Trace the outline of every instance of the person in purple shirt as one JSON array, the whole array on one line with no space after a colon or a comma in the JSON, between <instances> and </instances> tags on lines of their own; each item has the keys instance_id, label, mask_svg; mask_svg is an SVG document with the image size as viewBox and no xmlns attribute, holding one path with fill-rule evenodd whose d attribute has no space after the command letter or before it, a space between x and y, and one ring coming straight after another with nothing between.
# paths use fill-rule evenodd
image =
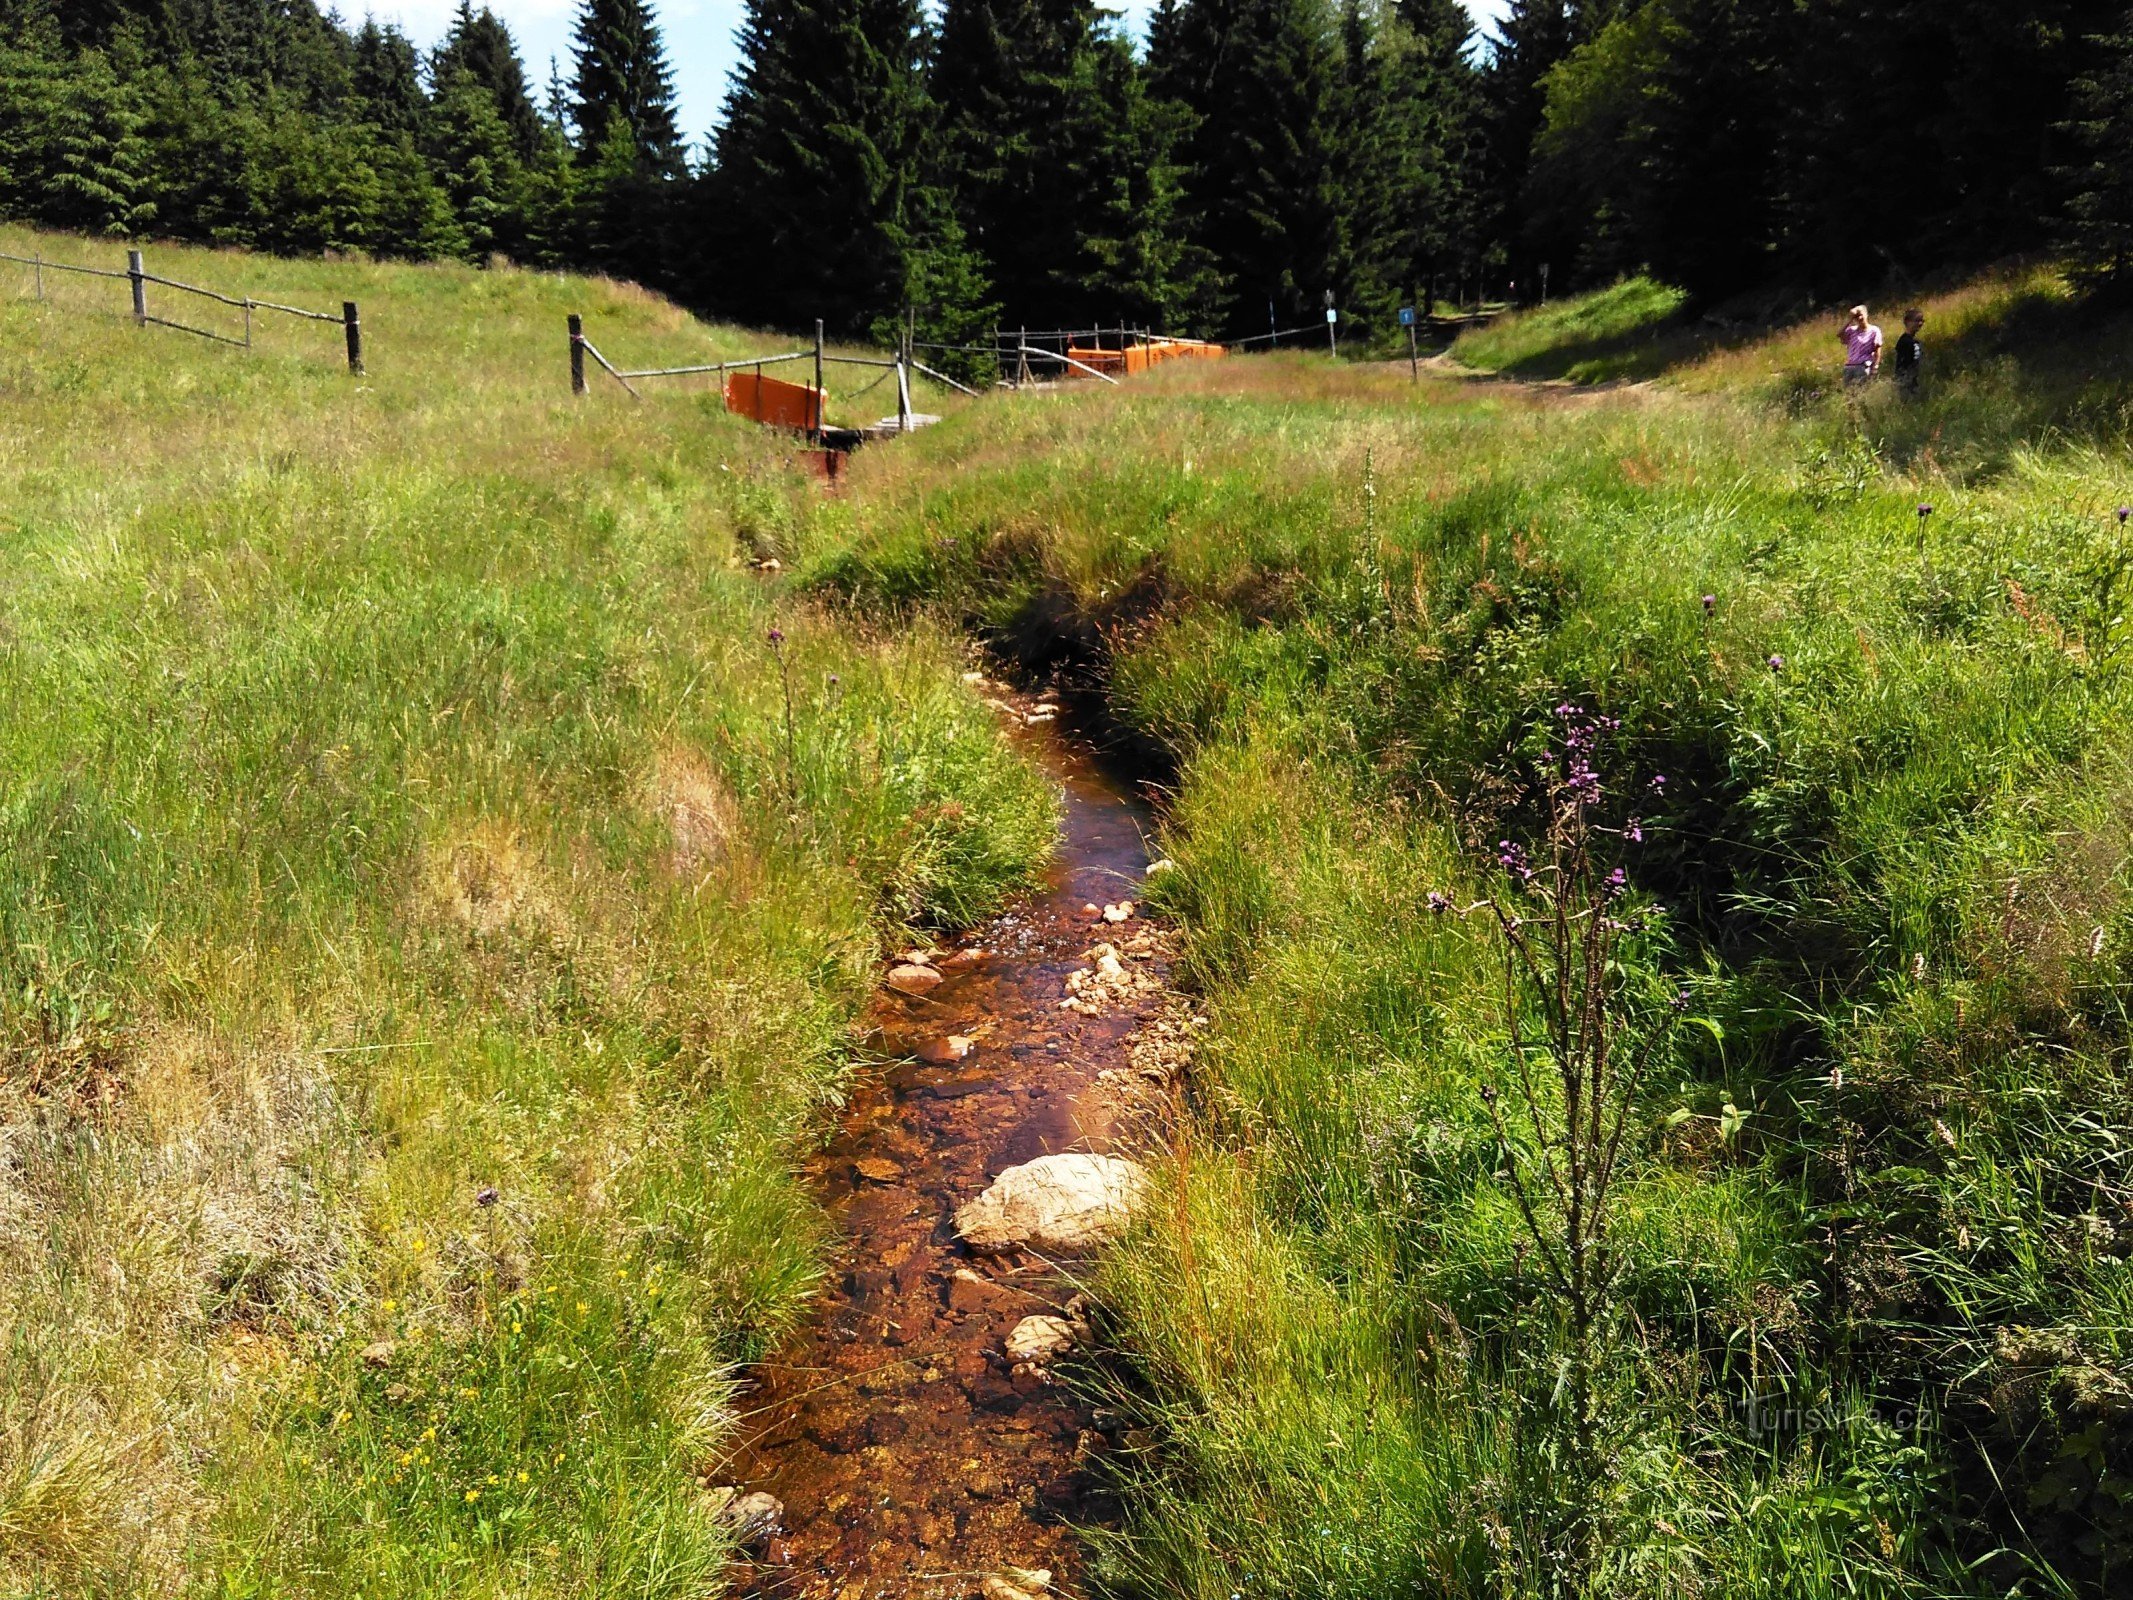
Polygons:
<instances>
[{"instance_id":1,"label":"person in purple shirt","mask_svg":"<svg viewBox=\"0 0 2133 1600\"><path fill-rule=\"evenodd\" d=\"M1840 335L1845 348L1844 382L1847 388L1862 385L1874 376L1880 364L1883 346L1883 331L1870 321L1867 308L1862 304L1852 308Z\"/></svg>"}]
</instances>

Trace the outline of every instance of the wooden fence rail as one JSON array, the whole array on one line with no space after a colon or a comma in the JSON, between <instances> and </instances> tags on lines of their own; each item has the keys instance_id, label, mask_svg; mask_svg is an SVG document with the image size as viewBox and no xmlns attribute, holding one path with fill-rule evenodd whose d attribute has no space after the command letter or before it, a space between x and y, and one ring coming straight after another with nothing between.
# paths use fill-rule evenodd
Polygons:
<instances>
[{"instance_id":1,"label":"wooden fence rail","mask_svg":"<svg viewBox=\"0 0 2133 1600\"><path fill-rule=\"evenodd\" d=\"M907 340L892 357L869 357L835 354L826 348L824 324L818 320L812 349L747 356L724 361L624 370L611 363L585 335L583 317L574 313L567 316L572 394L585 395L588 389L585 362L588 355L635 399L643 399L631 381L703 375L751 374L753 381L744 391L728 385L727 406L765 420L767 404L781 425L788 425L787 411L803 420L795 423L817 444L835 430L828 427L824 413L827 397L822 375L827 364L879 369L882 376L858 392L863 395L893 374L897 383L898 407L895 425L899 432L910 431L914 414L910 398L910 371L921 370L968 395L975 392L915 362ZM812 361L815 380L811 388L794 387L795 393L767 399L777 383L766 389L762 368L796 361Z\"/></svg>"},{"instance_id":2,"label":"wooden fence rail","mask_svg":"<svg viewBox=\"0 0 2133 1600\"><path fill-rule=\"evenodd\" d=\"M238 297L147 272L141 250L128 250L125 270L110 270L44 259L40 253L29 257L0 251L0 260L32 267L37 300L45 300L44 275L47 271L126 281L130 286L133 318L138 326L159 326L248 349L252 346L254 312L269 312L303 320L336 324L342 328L349 372L359 376L365 373L360 315L356 301L344 301L338 315L245 296ZM244 319L242 338L149 313L147 287L152 284L240 310Z\"/></svg>"}]
</instances>

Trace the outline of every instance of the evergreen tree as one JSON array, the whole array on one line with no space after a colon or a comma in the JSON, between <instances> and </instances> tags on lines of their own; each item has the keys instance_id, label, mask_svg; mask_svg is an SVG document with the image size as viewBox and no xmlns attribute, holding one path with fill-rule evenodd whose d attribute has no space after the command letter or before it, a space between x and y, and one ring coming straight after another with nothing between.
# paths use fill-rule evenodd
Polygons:
<instances>
[{"instance_id":1,"label":"evergreen tree","mask_svg":"<svg viewBox=\"0 0 2133 1600\"><path fill-rule=\"evenodd\" d=\"M415 135L423 126L426 109L415 48L399 29L367 20L355 40L351 75L352 113L391 135Z\"/></svg>"},{"instance_id":2,"label":"evergreen tree","mask_svg":"<svg viewBox=\"0 0 2133 1600\"><path fill-rule=\"evenodd\" d=\"M917 59L920 19L915 0L750 0L740 37L742 59L725 105L701 233L711 247L711 290L721 308L740 316L803 329L819 316L838 332L862 332L875 318L902 308L914 235L907 205L923 151L924 103Z\"/></svg>"},{"instance_id":3,"label":"evergreen tree","mask_svg":"<svg viewBox=\"0 0 2133 1600\"><path fill-rule=\"evenodd\" d=\"M1212 316L1216 282L1209 257L1186 238L1181 212L1182 176L1175 154L1187 122L1177 106L1155 98L1126 38L1107 30L1079 69L1092 79L1090 92L1073 97L1088 125L1065 130L1073 155L1074 192L1080 226L1076 259L1069 275L1070 305L1090 308L1097 319L1112 314L1163 332L1205 325Z\"/></svg>"},{"instance_id":4,"label":"evergreen tree","mask_svg":"<svg viewBox=\"0 0 2133 1600\"><path fill-rule=\"evenodd\" d=\"M1484 187L1492 202L1485 226L1510 254L1511 275L1535 283L1538 261L1565 258L1565 240L1534 238L1522 200L1531 166L1534 143L1545 121L1546 85L1550 72L1571 52L1578 20L1570 0L1510 0L1494 38L1484 84L1487 112Z\"/></svg>"},{"instance_id":5,"label":"evergreen tree","mask_svg":"<svg viewBox=\"0 0 2133 1600\"><path fill-rule=\"evenodd\" d=\"M447 35L432 58L432 81L440 96L462 72L487 91L510 134L518 158L531 158L539 147L541 119L528 90L524 68L509 30L487 6L476 13L469 0L462 0Z\"/></svg>"},{"instance_id":6,"label":"evergreen tree","mask_svg":"<svg viewBox=\"0 0 2133 1600\"><path fill-rule=\"evenodd\" d=\"M1798 63L1812 77L1816 69L1801 60L1794 8L1763 0L1657 0L1657 69L1643 99L1649 128L1641 155L1645 208L1640 240L1645 258L1658 275L1708 298L1762 286L1784 264L1787 158L1794 122L1776 63ZM1871 153L1860 150L1853 159L1871 162Z\"/></svg>"},{"instance_id":7,"label":"evergreen tree","mask_svg":"<svg viewBox=\"0 0 2133 1600\"><path fill-rule=\"evenodd\" d=\"M100 50L69 51L55 23L48 20L0 42L0 212L94 233L131 233L154 216L144 191L148 149L141 137L142 109Z\"/></svg>"},{"instance_id":8,"label":"evergreen tree","mask_svg":"<svg viewBox=\"0 0 2133 1600\"><path fill-rule=\"evenodd\" d=\"M1191 119L1182 147L1187 235L1209 254L1218 277L1217 316L1228 327L1255 327L1270 304L1277 318L1315 317L1333 275L1338 247L1338 201L1331 188L1332 113L1338 48L1319 0L1183 0L1170 15L1159 15L1150 62L1154 90L1185 108Z\"/></svg>"},{"instance_id":9,"label":"evergreen tree","mask_svg":"<svg viewBox=\"0 0 2133 1600\"><path fill-rule=\"evenodd\" d=\"M520 233L521 171L516 138L488 87L463 65L440 88L431 111L428 152L448 194L469 257L478 261L498 250L511 252Z\"/></svg>"},{"instance_id":10,"label":"evergreen tree","mask_svg":"<svg viewBox=\"0 0 2133 1600\"><path fill-rule=\"evenodd\" d=\"M1066 303L1083 219L1072 182L1073 134L1090 123L1085 102L1094 85L1082 68L1093 40L1097 14L1089 0L948 0L928 81L939 112L940 181L953 192L966 234L982 258L1009 321L1048 327L1083 319L1081 308Z\"/></svg>"},{"instance_id":11,"label":"evergreen tree","mask_svg":"<svg viewBox=\"0 0 2133 1600\"><path fill-rule=\"evenodd\" d=\"M571 112L584 158L593 165L611 164L612 125L618 120L631 140L635 166L649 173L678 177L683 169L682 147L673 110L671 80L661 37L646 0L583 0L575 35L576 55Z\"/></svg>"},{"instance_id":12,"label":"evergreen tree","mask_svg":"<svg viewBox=\"0 0 2133 1600\"><path fill-rule=\"evenodd\" d=\"M1403 224L1408 194L1418 183L1412 128L1403 125L1398 87L1401 67L1393 28L1382 28L1360 0L1343 0L1339 23L1339 67L1328 114L1331 193L1336 201L1336 240L1327 275L1345 320L1359 319L1365 332L1375 322L1388 321L1405 276Z\"/></svg>"},{"instance_id":13,"label":"evergreen tree","mask_svg":"<svg viewBox=\"0 0 2133 1600\"><path fill-rule=\"evenodd\" d=\"M2070 183L2068 246L2087 273L2106 279L2116 291L2133 281L2133 11L2126 12L2110 32L2091 37L2091 68L2073 84L2073 116L2068 129L2075 139L2081 158L2066 170Z\"/></svg>"},{"instance_id":14,"label":"evergreen tree","mask_svg":"<svg viewBox=\"0 0 2133 1600\"><path fill-rule=\"evenodd\" d=\"M1394 71L1395 120L1407 155L1401 204L1403 277L1416 302L1433 308L1435 281L1453 276L1475 254L1475 188L1480 149L1478 76L1468 55L1473 25L1461 0L1397 0L1400 45Z\"/></svg>"}]
</instances>

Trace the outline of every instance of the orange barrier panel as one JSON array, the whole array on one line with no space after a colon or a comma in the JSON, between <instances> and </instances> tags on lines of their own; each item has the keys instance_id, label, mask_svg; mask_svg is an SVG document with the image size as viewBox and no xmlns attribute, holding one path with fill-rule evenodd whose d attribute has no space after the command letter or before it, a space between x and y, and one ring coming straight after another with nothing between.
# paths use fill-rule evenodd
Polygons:
<instances>
[{"instance_id":1,"label":"orange barrier panel","mask_svg":"<svg viewBox=\"0 0 2133 1600\"><path fill-rule=\"evenodd\" d=\"M1069 347L1066 353L1069 359L1101 373L1116 377L1142 372L1165 361L1179 358L1208 359L1223 357L1227 352L1223 345L1183 339L1156 339L1132 345L1123 350L1099 348ZM1067 368L1065 376L1080 376L1075 368Z\"/></svg>"},{"instance_id":2,"label":"orange barrier panel","mask_svg":"<svg viewBox=\"0 0 2133 1600\"><path fill-rule=\"evenodd\" d=\"M812 386L797 384L749 372L733 372L726 377L725 404L727 411L749 417L760 423L803 431L818 429L822 424L823 393Z\"/></svg>"}]
</instances>

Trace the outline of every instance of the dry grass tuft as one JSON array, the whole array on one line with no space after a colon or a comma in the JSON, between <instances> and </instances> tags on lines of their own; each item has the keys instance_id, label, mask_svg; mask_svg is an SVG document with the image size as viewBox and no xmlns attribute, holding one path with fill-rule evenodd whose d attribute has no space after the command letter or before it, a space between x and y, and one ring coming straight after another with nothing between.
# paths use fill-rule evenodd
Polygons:
<instances>
[{"instance_id":1,"label":"dry grass tuft","mask_svg":"<svg viewBox=\"0 0 2133 1600\"><path fill-rule=\"evenodd\" d=\"M735 846L740 827L738 805L728 785L699 750L672 743L659 752L641 790L643 806L664 824L672 839L669 868L678 879L699 880L708 869L718 866Z\"/></svg>"}]
</instances>

